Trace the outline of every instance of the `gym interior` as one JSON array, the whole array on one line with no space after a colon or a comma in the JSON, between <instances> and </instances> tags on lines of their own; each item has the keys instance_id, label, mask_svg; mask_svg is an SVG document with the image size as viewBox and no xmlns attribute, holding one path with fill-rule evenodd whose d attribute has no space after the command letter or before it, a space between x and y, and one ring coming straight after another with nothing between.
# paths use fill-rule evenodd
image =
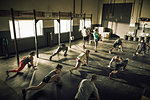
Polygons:
<instances>
[{"instance_id":1,"label":"gym interior","mask_svg":"<svg viewBox=\"0 0 150 100\"><path fill-rule=\"evenodd\" d=\"M137 47L141 40L144 40L147 45L150 45L150 15L149 8L150 0L1 0L0 3L0 99L3 100L74 100L79 87L79 83L84 79L89 79L94 73L97 77L95 84L100 100L150 100L150 59L149 46L145 54L139 54L136 56L132 55L136 52ZM49 83L40 89L26 92L26 97L22 93L22 89L32 86L38 85L48 73L57 67L57 63L63 66L60 75L61 86L56 86L55 82ZM123 59L128 58L130 59L124 71L119 70L117 74L114 74L112 78L109 77L109 73L114 69L108 67L109 63L114 56L122 57ZM28 56L31 51L35 52L33 63L37 69L35 69L26 65L20 72L10 73L8 77L7 71L13 69L19 69L21 58ZM81 66L71 74L70 69L74 68L76 64L76 57L82 53L87 49L90 51L88 62L88 66ZM68 47L67 56L64 56L64 51L59 53L50 60L50 56L55 52L58 46L63 43ZM118 37L122 39L123 52L120 52L119 49L114 49L110 55L109 51ZM97 29L101 37L100 41L98 41L97 51L95 53L95 41L93 35L95 29ZM82 32L83 26L87 28L89 37L85 43L86 49L83 46L83 39ZM96 96L90 95L88 100L97 100Z\"/></svg>"}]
</instances>

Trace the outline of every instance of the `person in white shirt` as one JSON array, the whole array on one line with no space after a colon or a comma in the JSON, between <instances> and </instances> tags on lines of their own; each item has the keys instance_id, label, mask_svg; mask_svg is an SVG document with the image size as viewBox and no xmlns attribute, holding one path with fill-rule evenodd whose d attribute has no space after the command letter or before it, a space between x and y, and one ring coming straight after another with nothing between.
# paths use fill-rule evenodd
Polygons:
<instances>
[{"instance_id":1,"label":"person in white shirt","mask_svg":"<svg viewBox=\"0 0 150 100\"><path fill-rule=\"evenodd\" d=\"M88 66L88 63L90 50L86 50L86 51L80 54L76 59L76 63L75 67L70 70L71 74L73 70L77 70L80 65L82 64Z\"/></svg>"},{"instance_id":2,"label":"person in white shirt","mask_svg":"<svg viewBox=\"0 0 150 100\"><path fill-rule=\"evenodd\" d=\"M79 86L78 91L74 99L77 100L88 100L90 98L91 94L95 93L93 94L96 96L97 100L100 100L99 94L97 89L94 83L96 82L97 78L97 76L95 74L93 75L92 76L90 79L84 79L80 82Z\"/></svg>"},{"instance_id":3,"label":"person in white shirt","mask_svg":"<svg viewBox=\"0 0 150 100\"><path fill-rule=\"evenodd\" d=\"M83 48L86 49L85 43L88 39L88 34L86 33L88 33L85 26L82 30L83 42Z\"/></svg>"}]
</instances>

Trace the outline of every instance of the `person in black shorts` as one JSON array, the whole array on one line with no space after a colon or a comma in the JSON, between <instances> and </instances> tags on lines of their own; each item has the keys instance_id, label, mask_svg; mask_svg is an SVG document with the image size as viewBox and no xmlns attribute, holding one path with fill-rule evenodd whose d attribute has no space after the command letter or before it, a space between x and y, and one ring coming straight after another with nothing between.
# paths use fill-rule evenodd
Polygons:
<instances>
[{"instance_id":1,"label":"person in black shorts","mask_svg":"<svg viewBox=\"0 0 150 100\"><path fill-rule=\"evenodd\" d=\"M37 90L43 87L47 84L49 83L56 82L58 84L60 80L60 74L61 70L63 67L63 66L58 64L56 67L57 68L51 71L43 78L42 82L40 82L37 86L33 86L26 88L22 90L23 95L25 95L27 91L32 90Z\"/></svg>"},{"instance_id":2,"label":"person in black shorts","mask_svg":"<svg viewBox=\"0 0 150 100\"><path fill-rule=\"evenodd\" d=\"M122 52L123 52L122 41L120 38L116 40L115 41L112 48L109 50L110 55L111 54L113 49L116 48L117 48L117 45L121 51Z\"/></svg>"},{"instance_id":3,"label":"person in black shorts","mask_svg":"<svg viewBox=\"0 0 150 100\"><path fill-rule=\"evenodd\" d=\"M146 53L146 47L149 47L150 48L150 47L147 42L146 44L144 41L144 40L143 38L137 46L135 53L132 55L135 56L139 54L143 51L143 55L147 54ZM148 51L149 51L149 50L148 49Z\"/></svg>"},{"instance_id":4,"label":"person in black shorts","mask_svg":"<svg viewBox=\"0 0 150 100\"><path fill-rule=\"evenodd\" d=\"M120 60L121 58L120 63L116 64L114 70L109 73L109 78L111 78L113 74L119 73L117 72L121 70L124 71L125 70L127 65L129 61L129 58L126 58L124 61L121 57Z\"/></svg>"},{"instance_id":5,"label":"person in black shorts","mask_svg":"<svg viewBox=\"0 0 150 100\"><path fill-rule=\"evenodd\" d=\"M50 56L49 60L52 60L52 57L58 54L59 54L59 52L63 51L64 52L64 56L67 56L68 47L65 47L67 46L63 43L61 44L60 44L56 51L54 52L56 53L52 53L54 54Z\"/></svg>"}]
</instances>

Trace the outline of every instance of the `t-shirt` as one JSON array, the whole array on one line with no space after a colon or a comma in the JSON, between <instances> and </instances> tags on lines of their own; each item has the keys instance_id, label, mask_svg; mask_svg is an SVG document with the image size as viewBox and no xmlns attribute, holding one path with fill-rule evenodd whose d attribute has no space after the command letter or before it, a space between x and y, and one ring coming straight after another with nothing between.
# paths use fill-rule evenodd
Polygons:
<instances>
[{"instance_id":1,"label":"t-shirt","mask_svg":"<svg viewBox=\"0 0 150 100\"><path fill-rule=\"evenodd\" d=\"M83 29L82 32L83 37L86 37L87 35L86 29Z\"/></svg>"},{"instance_id":2,"label":"t-shirt","mask_svg":"<svg viewBox=\"0 0 150 100\"><path fill-rule=\"evenodd\" d=\"M98 93L98 91L95 85L91 80L87 79L83 79L80 83L80 85L77 93L75 97L75 99L82 100L88 100L92 93L94 93L96 96Z\"/></svg>"},{"instance_id":3,"label":"t-shirt","mask_svg":"<svg viewBox=\"0 0 150 100\"><path fill-rule=\"evenodd\" d=\"M99 39L99 34L95 32L93 34L95 40L98 39Z\"/></svg>"},{"instance_id":4,"label":"t-shirt","mask_svg":"<svg viewBox=\"0 0 150 100\"><path fill-rule=\"evenodd\" d=\"M86 53L82 53L77 57L81 62L85 62L84 61L86 58Z\"/></svg>"},{"instance_id":5,"label":"t-shirt","mask_svg":"<svg viewBox=\"0 0 150 100\"><path fill-rule=\"evenodd\" d=\"M28 57L25 57L20 61L25 65L31 61L32 60Z\"/></svg>"}]
</instances>

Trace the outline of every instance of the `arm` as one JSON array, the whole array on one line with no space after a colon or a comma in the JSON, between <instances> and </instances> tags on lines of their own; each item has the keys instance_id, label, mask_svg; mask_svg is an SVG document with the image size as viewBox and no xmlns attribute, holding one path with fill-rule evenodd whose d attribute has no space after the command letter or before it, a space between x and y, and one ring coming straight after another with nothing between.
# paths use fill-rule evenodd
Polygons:
<instances>
[{"instance_id":1,"label":"arm","mask_svg":"<svg viewBox=\"0 0 150 100\"><path fill-rule=\"evenodd\" d=\"M86 58L86 63L88 67L89 54L88 54Z\"/></svg>"},{"instance_id":2,"label":"arm","mask_svg":"<svg viewBox=\"0 0 150 100\"><path fill-rule=\"evenodd\" d=\"M113 60L114 62L114 57L113 57L110 62L109 64L110 68L112 65Z\"/></svg>"},{"instance_id":3,"label":"arm","mask_svg":"<svg viewBox=\"0 0 150 100\"><path fill-rule=\"evenodd\" d=\"M135 54L139 48L139 44L136 49L136 51Z\"/></svg>"},{"instance_id":4,"label":"arm","mask_svg":"<svg viewBox=\"0 0 150 100\"><path fill-rule=\"evenodd\" d=\"M33 61L33 57L31 57L31 63L30 61L31 65L31 66L35 67L37 66L34 66Z\"/></svg>"}]
</instances>

